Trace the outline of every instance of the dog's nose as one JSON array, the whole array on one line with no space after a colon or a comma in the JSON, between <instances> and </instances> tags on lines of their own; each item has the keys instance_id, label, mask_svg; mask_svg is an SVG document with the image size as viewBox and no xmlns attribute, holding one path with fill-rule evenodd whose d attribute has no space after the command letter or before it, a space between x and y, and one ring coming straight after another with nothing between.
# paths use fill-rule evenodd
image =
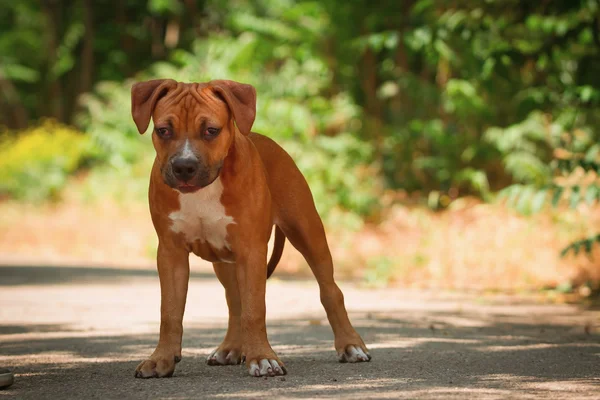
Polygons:
<instances>
[{"instance_id":1,"label":"dog's nose","mask_svg":"<svg viewBox=\"0 0 600 400\"><path fill-rule=\"evenodd\" d=\"M180 158L173 161L172 164L173 173L177 179L181 181L186 182L195 176L199 168L199 164L196 160L188 158Z\"/></svg>"}]
</instances>

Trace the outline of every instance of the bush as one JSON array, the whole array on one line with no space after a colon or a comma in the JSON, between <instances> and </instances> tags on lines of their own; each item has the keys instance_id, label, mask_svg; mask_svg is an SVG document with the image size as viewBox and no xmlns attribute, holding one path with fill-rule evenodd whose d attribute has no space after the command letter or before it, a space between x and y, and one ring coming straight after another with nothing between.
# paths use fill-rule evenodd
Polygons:
<instances>
[{"instance_id":1,"label":"bush","mask_svg":"<svg viewBox=\"0 0 600 400\"><path fill-rule=\"evenodd\" d=\"M96 156L100 162L106 163L111 167L119 169L126 168L140 159L146 153L153 152L150 135L140 136L132 119L130 110L131 104L130 90L133 82L127 81L123 83L111 82L101 82L95 88L94 92L83 95L80 100L84 111L77 116L77 122L90 137L96 151Z\"/></svg>"},{"instance_id":2,"label":"bush","mask_svg":"<svg viewBox=\"0 0 600 400\"><path fill-rule=\"evenodd\" d=\"M16 135L11 132L3 132L0 136L0 194L6 195L19 199L33 201L58 198L60 190L64 185L68 176L78 169L84 162L92 157L93 153L89 138L73 128L63 125L51 120L46 120L39 125L22 132Z\"/></svg>"},{"instance_id":3,"label":"bush","mask_svg":"<svg viewBox=\"0 0 600 400\"><path fill-rule=\"evenodd\" d=\"M295 160L310 185L319 212L326 217L336 209L350 211L360 217L368 216L376 207L378 200L377 194L380 190L377 179L373 179L375 172L369 165L373 151L372 146L348 134L333 137L319 136L307 143L301 143L287 140L281 143Z\"/></svg>"}]
</instances>

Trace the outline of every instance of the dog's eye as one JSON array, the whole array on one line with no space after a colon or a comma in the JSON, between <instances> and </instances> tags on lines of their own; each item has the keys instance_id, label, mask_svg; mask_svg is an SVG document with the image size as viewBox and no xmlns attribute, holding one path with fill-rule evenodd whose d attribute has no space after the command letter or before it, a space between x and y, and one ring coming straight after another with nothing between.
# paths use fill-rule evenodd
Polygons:
<instances>
[{"instance_id":1,"label":"dog's eye","mask_svg":"<svg viewBox=\"0 0 600 400\"><path fill-rule=\"evenodd\" d=\"M212 127L208 127L210 128L207 128L204 134L205 138L206 138L210 139L215 137L220 133L220 129Z\"/></svg>"},{"instance_id":2,"label":"dog's eye","mask_svg":"<svg viewBox=\"0 0 600 400\"><path fill-rule=\"evenodd\" d=\"M156 132L158 136L164 139L170 138L172 136L172 132L167 128L156 128Z\"/></svg>"}]
</instances>

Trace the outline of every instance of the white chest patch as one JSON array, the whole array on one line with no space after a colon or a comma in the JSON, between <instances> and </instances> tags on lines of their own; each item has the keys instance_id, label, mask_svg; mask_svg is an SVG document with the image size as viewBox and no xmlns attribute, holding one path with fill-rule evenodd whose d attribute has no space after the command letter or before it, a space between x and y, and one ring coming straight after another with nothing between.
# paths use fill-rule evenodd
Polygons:
<instances>
[{"instance_id":1,"label":"white chest patch","mask_svg":"<svg viewBox=\"0 0 600 400\"><path fill-rule=\"evenodd\" d=\"M221 195L223 191L223 185L218 177L212 184L194 193L183 194L179 194L180 210L171 213L169 217L172 221L171 230L177 233L183 233L188 242L199 240L207 242L215 249L230 249L230 245L227 241L227 226L232 223L235 223L233 217L226 215L224 206L220 202Z\"/></svg>"}]
</instances>

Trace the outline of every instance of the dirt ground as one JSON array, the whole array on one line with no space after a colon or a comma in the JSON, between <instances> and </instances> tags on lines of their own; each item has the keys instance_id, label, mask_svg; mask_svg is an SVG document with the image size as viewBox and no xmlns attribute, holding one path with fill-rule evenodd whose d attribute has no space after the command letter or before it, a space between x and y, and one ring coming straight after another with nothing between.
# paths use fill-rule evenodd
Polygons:
<instances>
[{"instance_id":1,"label":"dirt ground","mask_svg":"<svg viewBox=\"0 0 600 400\"><path fill-rule=\"evenodd\" d=\"M241 366L213 367L205 365L205 356L222 340L226 325L226 305L222 288L210 273L196 271L191 279L186 313L183 358L173 378L141 380L132 377L137 363L151 352L156 344L159 319L159 289L156 274L153 270L61 267L0 267L0 366L10 367L16 374L15 384L7 390L0 390L0 399L162 398L167 399L200 398L242 399L249 398L289 399L296 398L477 398L481 399L514 398L550 398L593 399L600 393L600 310L583 310L579 306L542 304L526 299L506 296L482 297L473 294L391 289L365 290L350 284L342 285L352 320L370 348L374 359L368 364L338 364L333 350L332 335L319 301L317 286L313 281L270 279L267 290L268 330L271 343L288 367L289 373L285 378L251 378Z\"/></svg>"}]
</instances>

